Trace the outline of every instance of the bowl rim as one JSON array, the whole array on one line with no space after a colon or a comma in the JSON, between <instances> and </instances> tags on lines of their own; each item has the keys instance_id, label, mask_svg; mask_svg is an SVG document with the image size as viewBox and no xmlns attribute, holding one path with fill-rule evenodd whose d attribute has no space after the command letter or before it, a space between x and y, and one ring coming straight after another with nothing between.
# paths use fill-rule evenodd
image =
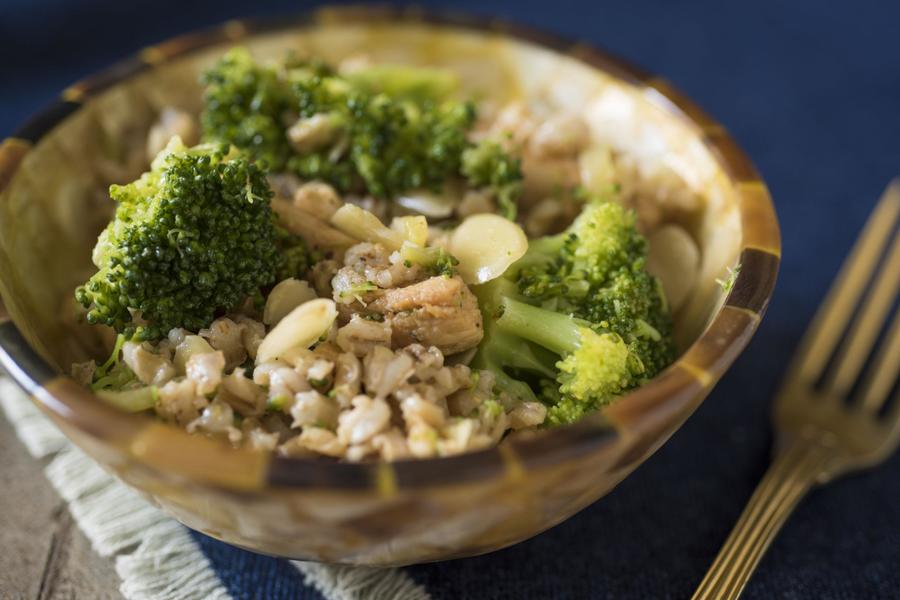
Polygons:
<instances>
[{"instance_id":1,"label":"bowl rim","mask_svg":"<svg viewBox=\"0 0 900 600\"><path fill-rule=\"evenodd\" d=\"M294 16L236 20L179 36L146 49L66 88L57 100L31 118L0 144L0 194L6 188L25 155L43 136L92 97L133 76L190 53L221 43L239 43L249 36L327 25L367 23L432 26L507 37L560 53L608 73L637 89L653 103L695 128L734 186L739 198L742 238L739 256L740 272L706 329L680 357L661 374L604 409L573 424L525 436L516 436L495 447L451 457L383 462L343 463L314 458L285 458L273 453L230 448L223 442L189 434L144 415L127 414L109 406L48 363L30 345L0 304L0 363L31 396L37 405L68 433L117 447L135 462L165 474L230 491L252 492L267 488L329 488L373 492L385 496L416 488L470 483L492 477L519 479L529 471L590 453L626 437L632 446L611 468L629 469L654 452L698 405L747 344L765 312L775 284L781 255L779 225L768 190L755 168L724 128L666 81L590 45L498 19L405 8L361 6L323 7ZM225 459L231 468L221 468Z\"/></svg>"}]
</instances>

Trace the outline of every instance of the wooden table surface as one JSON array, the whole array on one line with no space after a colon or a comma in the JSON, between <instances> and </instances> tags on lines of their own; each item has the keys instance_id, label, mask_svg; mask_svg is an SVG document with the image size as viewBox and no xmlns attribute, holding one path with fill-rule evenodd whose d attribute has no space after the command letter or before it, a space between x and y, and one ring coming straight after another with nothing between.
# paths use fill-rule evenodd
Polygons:
<instances>
[{"instance_id":1,"label":"wooden table surface","mask_svg":"<svg viewBox=\"0 0 900 600\"><path fill-rule=\"evenodd\" d=\"M96 554L73 520L65 504L46 479L43 472L44 462L33 459L16 436L11 426L0 412L0 600L40 599L95 600L121 599L118 589L119 581L111 559L103 558Z\"/></svg>"}]
</instances>

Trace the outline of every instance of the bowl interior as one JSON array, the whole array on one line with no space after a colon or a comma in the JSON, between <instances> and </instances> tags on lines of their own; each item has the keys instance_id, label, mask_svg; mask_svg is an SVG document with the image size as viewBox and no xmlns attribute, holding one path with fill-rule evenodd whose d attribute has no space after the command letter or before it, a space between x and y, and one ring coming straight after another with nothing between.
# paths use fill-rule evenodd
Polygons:
<instances>
[{"instance_id":1,"label":"bowl interior","mask_svg":"<svg viewBox=\"0 0 900 600\"><path fill-rule=\"evenodd\" d=\"M287 52L321 57L332 63L364 52L375 61L442 66L457 71L467 94L493 106L521 96L540 103L549 111L560 110L581 113L589 124L593 142L605 144L632 160L637 177L650 185L695 197L700 208L681 219L701 249L700 276L684 306L676 313L676 334L680 349L688 348L709 323L723 297L716 279L738 261L742 246L742 221L737 183L705 140L708 124L691 120L653 87L591 65L574 55L497 33L415 23L332 22L325 19L315 24L244 37L239 41L261 59L282 58ZM70 362L104 355L104 342L92 328L76 324L70 319L73 289L91 274L90 252L97 235L109 218L113 207L106 193L109 184L130 181L146 169L145 136L162 108L173 106L198 114L202 98L197 76L233 44L228 39L169 59L166 55L179 49L163 45L143 53L140 72L113 83L102 92L85 95L91 85L69 88L67 97L84 105L50 130L24 156L0 201L0 292L10 314L27 339L42 356L65 373Z\"/></svg>"}]
</instances>

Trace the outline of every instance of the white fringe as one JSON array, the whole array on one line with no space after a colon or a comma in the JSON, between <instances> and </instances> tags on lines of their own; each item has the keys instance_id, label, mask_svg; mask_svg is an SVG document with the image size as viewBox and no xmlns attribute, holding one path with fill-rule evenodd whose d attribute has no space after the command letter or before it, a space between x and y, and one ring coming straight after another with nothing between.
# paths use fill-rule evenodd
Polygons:
<instances>
[{"instance_id":1,"label":"white fringe","mask_svg":"<svg viewBox=\"0 0 900 600\"><path fill-rule=\"evenodd\" d=\"M116 570L123 581L120 590L125 597L134 600L228 600L230 596L185 528L175 520L167 517L143 532L144 541L133 553L116 558Z\"/></svg>"},{"instance_id":2,"label":"white fringe","mask_svg":"<svg viewBox=\"0 0 900 600\"><path fill-rule=\"evenodd\" d=\"M417 584L401 569L391 568L384 569L367 567L336 566L310 562L292 561L293 565L303 574L305 583L314 587L328 600L430 600L430 596L423 587Z\"/></svg>"},{"instance_id":3,"label":"white fringe","mask_svg":"<svg viewBox=\"0 0 900 600\"><path fill-rule=\"evenodd\" d=\"M19 386L7 377L0 377L0 404L9 422L13 424L18 436L23 442L30 454L35 458L40 459L55 453L68 445L68 441L62 433L38 410Z\"/></svg>"},{"instance_id":4,"label":"white fringe","mask_svg":"<svg viewBox=\"0 0 900 600\"><path fill-rule=\"evenodd\" d=\"M60 494L69 504L70 511L78 524L87 534L95 551L102 556L112 556L128 549L147 539L147 530L159 523L171 519L137 495L133 490L122 484L73 446L61 452L48 466L46 472L48 478Z\"/></svg>"},{"instance_id":5,"label":"white fringe","mask_svg":"<svg viewBox=\"0 0 900 600\"><path fill-rule=\"evenodd\" d=\"M219 580L208 561L184 527L148 503L68 442L61 432L45 418L18 387L6 378L0 378L0 403L17 433L33 456L41 458L56 454L45 470L48 479L67 503L76 522L99 554L103 556L116 556L115 568L122 581L120 591L127 600L227 600L231 597Z\"/></svg>"}]
</instances>

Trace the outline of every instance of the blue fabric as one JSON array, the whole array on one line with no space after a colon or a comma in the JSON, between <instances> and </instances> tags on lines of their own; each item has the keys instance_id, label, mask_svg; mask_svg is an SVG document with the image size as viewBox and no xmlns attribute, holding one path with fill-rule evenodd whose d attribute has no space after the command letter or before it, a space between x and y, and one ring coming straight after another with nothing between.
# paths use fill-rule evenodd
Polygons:
<instances>
[{"instance_id":1,"label":"blue fabric","mask_svg":"<svg viewBox=\"0 0 900 600\"><path fill-rule=\"evenodd\" d=\"M305 585L302 574L287 561L268 556L241 550L197 532L191 531L192 536L210 562L221 582L235 600L261 600L290 598L300 600L321 600L322 596L315 590Z\"/></svg>"},{"instance_id":2,"label":"blue fabric","mask_svg":"<svg viewBox=\"0 0 900 600\"><path fill-rule=\"evenodd\" d=\"M898 3L868 1L829 3L815 1L732 3L715 0L687 5L663 0L558 2L466 0L453 3L452 9L500 15L601 45L670 79L731 130L762 171L771 188L783 226L784 260L777 295L754 341L695 415L655 456L604 499L558 527L516 547L489 556L411 568L408 572L436 598L687 598L707 568L768 463L770 442L768 404L786 361L881 190L900 170L900 52L897 42ZM98 0L5 0L0 7L0 134L4 134L68 83L140 47L179 32L248 12L300 11L307 4L293 0L253 5L232 0L102 2ZM875 470L848 478L812 494L794 515L762 563L748 590L748 598L845 599L900 598L900 457ZM197 536L223 580L237 598L306 598L310 593L282 562L261 558Z\"/></svg>"}]
</instances>

